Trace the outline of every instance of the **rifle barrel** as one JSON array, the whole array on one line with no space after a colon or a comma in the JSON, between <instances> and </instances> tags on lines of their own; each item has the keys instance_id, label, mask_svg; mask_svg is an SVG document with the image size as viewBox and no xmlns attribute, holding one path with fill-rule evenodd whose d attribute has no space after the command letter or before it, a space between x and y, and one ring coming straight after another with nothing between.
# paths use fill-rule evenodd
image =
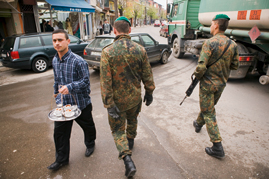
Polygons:
<instances>
[{"instance_id":1,"label":"rifle barrel","mask_svg":"<svg viewBox=\"0 0 269 179\"><path fill-rule=\"evenodd\" d=\"M187 95L186 95L180 104L181 105L182 105L184 101L187 97Z\"/></svg>"}]
</instances>

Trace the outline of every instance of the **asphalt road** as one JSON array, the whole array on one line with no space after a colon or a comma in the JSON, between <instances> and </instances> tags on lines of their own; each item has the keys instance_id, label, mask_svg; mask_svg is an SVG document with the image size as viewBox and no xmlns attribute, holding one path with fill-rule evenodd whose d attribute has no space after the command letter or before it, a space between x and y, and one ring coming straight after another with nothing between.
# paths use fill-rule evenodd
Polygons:
<instances>
[{"instance_id":1,"label":"asphalt road","mask_svg":"<svg viewBox=\"0 0 269 179\"><path fill-rule=\"evenodd\" d=\"M198 86L194 91L191 97L186 99L182 106L179 106L191 81L190 77L197 63L197 59L186 53L183 59L170 58L168 64L153 63L152 68L156 87L153 104L148 107L143 104L141 113L138 118L138 133L133 151L133 159L137 168L137 172L134 178L149 179L214 178L269 178L269 114L268 110L269 102L269 86L263 86L259 84L257 75L248 75L245 79L237 80L230 80L216 108L218 122L223 141L226 158L221 160L210 157L204 151L205 147L211 146L205 126L199 134L195 133L191 122L196 119L199 109ZM41 74L35 74L28 70L14 70L0 67L0 178L8 179L19 178L53 178L57 179L90 178L96 179L107 178L125 178L123 161L117 159L118 154L108 125L106 109L102 105L99 80L99 74L90 68L91 82L91 95L93 106L93 117L96 124L97 132L96 148L94 154L88 158L84 157L85 148L83 141L83 133L78 125L74 122L71 141L70 163L56 172L49 171L46 167L54 162L53 123L47 117L48 112L52 109L53 77L51 69ZM161 43L167 43L167 39L158 35L158 27L145 27L133 28L133 32L147 32Z\"/></svg>"}]
</instances>

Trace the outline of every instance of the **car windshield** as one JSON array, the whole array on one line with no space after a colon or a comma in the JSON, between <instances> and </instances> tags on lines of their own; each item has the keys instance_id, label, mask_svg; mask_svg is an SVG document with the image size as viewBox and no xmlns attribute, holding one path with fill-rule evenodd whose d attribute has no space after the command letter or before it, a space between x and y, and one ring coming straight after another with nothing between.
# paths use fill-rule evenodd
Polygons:
<instances>
[{"instance_id":1,"label":"car windshield","mask_svg":"<svg viewBox=\"0 0 269 179\"><path fill-rule=\"evenodd\" d=\"M6 38L2 46L2 49L7 50L12 50L14 46L15 38L17 37L9 37L7 38Z\"/></svg>"},{"instance_id":2,"label":"car windshield","mask_svg":"<svg viewBox=\"0 0 269 179\"><path fill-rule=\"evenodd\" d=\"M159 20L155 20L155 23L160 23L160 21Z\"/></svg>"},{"instance_id":3,"label":"car windshield","mask_svg":"<svg viewBox=\"0 0 269 179\"><path fill-rule=\"evenodd\" d=\"M89 48L96 48L101 49L106 46L112 43L114 40L113 38L96 38L93 42L88 45Z\"/></svg>"}]
</instances>

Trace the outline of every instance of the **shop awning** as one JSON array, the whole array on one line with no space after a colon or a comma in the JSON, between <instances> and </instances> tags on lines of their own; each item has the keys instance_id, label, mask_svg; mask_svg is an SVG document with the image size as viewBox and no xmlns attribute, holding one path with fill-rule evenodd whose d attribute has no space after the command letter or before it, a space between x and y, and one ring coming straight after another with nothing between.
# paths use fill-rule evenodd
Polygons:
<instances>
[{"instance_id":1,"label":"shop awning","mask_svg":"<svg viewBox=\"0 0 269 179\"><path fill-rule=\"evenodd\" d=\"M95 9L89 4L83 0L50 0L46 0L46 2L50 4L52 10L66 11L75 12L95 12Z\"/></svg>"},{"instance_id":2,"label":"shop awning","mask_svg":"<svg viewBox=\"0 0 269 179\"><path fill-rule=\"evenodd\" d=\"M95 10L99 12L102 12L103 10L97 6L94 6Z\"/></svg>"}]
</instances>

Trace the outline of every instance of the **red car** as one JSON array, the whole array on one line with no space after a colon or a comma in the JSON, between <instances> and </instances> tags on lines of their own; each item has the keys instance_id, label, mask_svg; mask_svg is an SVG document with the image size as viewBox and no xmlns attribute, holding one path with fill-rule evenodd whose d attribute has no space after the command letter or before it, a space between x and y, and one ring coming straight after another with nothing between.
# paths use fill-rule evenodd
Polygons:
<instances>
[{"instance_id":1,"label":"red car","mask_svg":"<svg viewBox=\"0 0 269 179\"><path fill-rule=\"evenodd\" d=\"M155 20L154 25L154 27L160 27L160 23L161 24L159 20Z\"/></svg>"},{"instance_id":2,"label":"red car","mask_svg":"<svg viewBox=\"0 0 269 179\"><path fill-rule=\"evenodd\" d=\"M168 34L168 25L166 24L162 26L159 32L160 34L160 36L166 37L170 36Z\"/></svg>"}]
</instances>

